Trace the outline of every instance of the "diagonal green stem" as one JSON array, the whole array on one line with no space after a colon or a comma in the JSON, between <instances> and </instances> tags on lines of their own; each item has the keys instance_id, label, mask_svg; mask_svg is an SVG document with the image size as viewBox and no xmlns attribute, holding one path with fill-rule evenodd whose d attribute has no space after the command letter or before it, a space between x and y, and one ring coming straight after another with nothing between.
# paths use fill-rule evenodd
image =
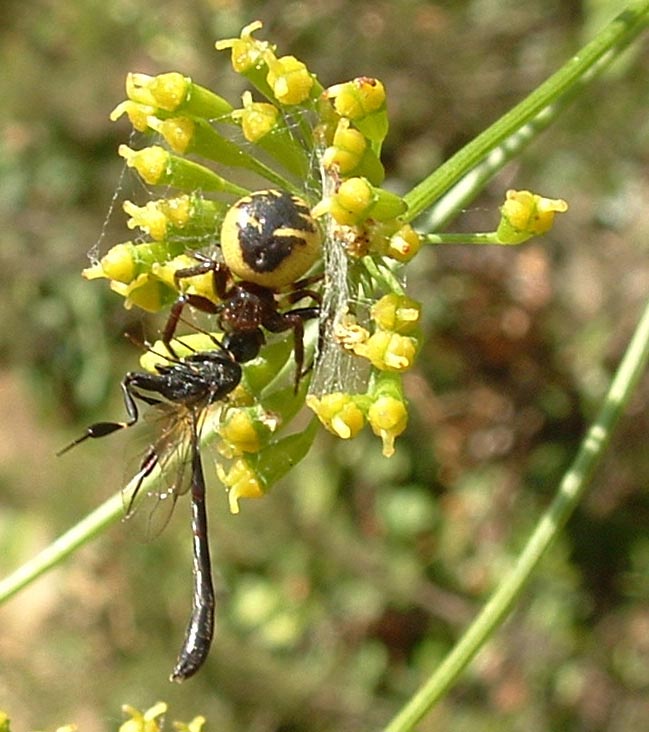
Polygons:
<instances>
[{"instance_id":1,"label":"diagonal green stem","mask_svg":"<svg viewBox=\"0 0 649 732\"><path fill-rule=\"evenodd\" d=\"M589 43L561 68L520 103L464 147L404 196L408 205L407 220L413 220L484 160L489 153L552 105L573 92L575 86L591 78L633 41L649 24L649 0L643 0L632 3Z\"/></svg>"},{"instance_id":2,"label":"diagonal green stem","mask_svg":"<svg viewBox=\"0 0 649 732\"><path fill-rule=\"evenodd\" d=\"M121 494L117 493L31 559L22 565L11 574L0 580L0 604L14 595L50 569L57 565L83 545L87 543L104 531L107 527L118 520L124 513L123 503Z\"/></svg>"},{"instance_id":3,"label":"diagonal green stem","mask_svg":"<svg viewBox=\"0 0 649 732\"><path fill-rule=\"evenodd\" d=\"M383 732L409 732L444 694L496 629L504 620L529 580L534 570L578 504L600 459L610 441L614 428L623 412L649 359L649 305L648 301L636 330L614 378L599 414L587 432L573 462L560 483L556 495L548 509L542 516L509 575L504 579L476 618L437 670L387 726Z\"/></svg>"}]
</instances>

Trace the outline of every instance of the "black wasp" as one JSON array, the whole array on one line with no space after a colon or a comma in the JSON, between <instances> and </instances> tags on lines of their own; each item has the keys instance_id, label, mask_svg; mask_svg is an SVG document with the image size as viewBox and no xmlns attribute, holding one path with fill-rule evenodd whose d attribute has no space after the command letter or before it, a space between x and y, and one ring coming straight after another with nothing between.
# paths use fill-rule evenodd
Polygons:
<instances>
[{"instance_id":1,"label":"black wasp","mask_svg":"<svg viewBox=\"0 0 649 732\"><path fill-rule=\"evenodd\" d=\"M145 479L158 467L163 471L174 461L179 462L166 499L175 502L177 497L190 489L193 539L193 584L192 609L183 644L170 677L174 681L180 682L196 673L207 657L213 637L215 604L207 526L205 478L200 453L200 434L209 406L226 398L240 383L242 376L241 363L256 357L259 350L257 341L237 333L220 343L214 338L215 349L195 352L183 357L172 356L167 362L156 366L156 373L128 372L121 383L128 420L120 422L98 422L90 425L82 435L60 451L59 455L88 439L101 438L136 424L139 419L138 402L152 408L158 417L159 435L145 453L136 476L136 484L128 503L127 516Z\"/></svg>"}]
</instances>

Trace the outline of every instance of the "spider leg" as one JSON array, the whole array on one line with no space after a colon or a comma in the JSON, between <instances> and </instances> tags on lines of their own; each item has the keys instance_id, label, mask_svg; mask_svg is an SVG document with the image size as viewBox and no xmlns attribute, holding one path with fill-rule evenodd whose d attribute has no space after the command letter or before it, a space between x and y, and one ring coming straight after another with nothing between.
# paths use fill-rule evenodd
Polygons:
<instances>
[{"instance_id":1,"label":"spider leg","mask_svg":"<svg viewBox=\"0 0 649 732\"><path fill-rule=\"evenodd\" d=\"M287 295L282 296L289 304L293 304L303 299L309 298L313 300L317 305L321 305L321 296L318 292L308 289L299 289L286 294Z\"/></svg>"},{"instance_id":2,"label":"spider leg","mask_svg":"<svg viewBox=\"0 0 649 732\"><path fill-rule=\"evenodd\" d=\"M197 252L192 254L199 264L178 270L174 274L175 283L179 287L182 280L212 272L213 276L213 288L216 296L221 300L225 299L228 295L227 281L230 271L221 263ZM172 307L163 332L162 339L164 344L174 357L178 358L171 343L181 318L184 307L188 305L202 312L213 314L220 312L221 306L204 296L193 294L182 294Z\"/></svg>"},{"instance_id":3,"label":"spider leg","mask_svg":"<svg viewBox=\"0 0 649 732\"><path fill-rule=\"evenodd\" d=\"M310 319L317 317L319 313L319 308L312 307L310 308L299 308L283 313L274 313L272 317L267 317L262 325L269 331L275 333L280 333L289 330L293 330L294 346L294 357L296 365L296 370L294 390L297 393L300 381L308 371L303 371L304 359L304 321Z\"/></svg>"}]
</instances>

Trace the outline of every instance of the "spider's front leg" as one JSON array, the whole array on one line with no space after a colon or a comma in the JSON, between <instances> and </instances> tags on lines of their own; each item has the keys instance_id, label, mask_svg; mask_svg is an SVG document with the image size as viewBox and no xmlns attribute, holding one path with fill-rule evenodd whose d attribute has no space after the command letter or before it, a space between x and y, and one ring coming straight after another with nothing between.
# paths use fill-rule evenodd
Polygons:
<instances>
[{"instance_id":1,"label":"spider's front leg","mask_svg":"<svg viewBox=\"0 0 649 732\"><path fill-rule=\"evenodd\" d=\"M304 370L304 359L305 355L304 344L304 321L319 317L319 307L310 307L308 308L299 308L283 313L274 313L272 317L267 318L263 324L265 328L271 332L278 333L290 330L293 332L294 346L294 358L296 366L294 389L297 394L299 386L301 380L308 370Z\"/></svg>"},{"instance_id":2,"label":"spider's front leg","mask_svg":"<svg viewBox=\"0 0 649 732\"><path fill-rule=\"evenodd\" d=\"M181 281L212 272L213 276L213 287L215 295L221 300L226 299L228 292L227 284L229 275L227 267L214 259L195 252L194 257L198 263L193 266L177 270L174 274L174 280L179 290L181 290ZM188 293L182 293L172 307L162 335L163 342L171 354L177 358L171 343L174 337L184 309L188 305L202 312L213 315L220 313L220 306L205 296Z\"/></svg>"}]
</instances>

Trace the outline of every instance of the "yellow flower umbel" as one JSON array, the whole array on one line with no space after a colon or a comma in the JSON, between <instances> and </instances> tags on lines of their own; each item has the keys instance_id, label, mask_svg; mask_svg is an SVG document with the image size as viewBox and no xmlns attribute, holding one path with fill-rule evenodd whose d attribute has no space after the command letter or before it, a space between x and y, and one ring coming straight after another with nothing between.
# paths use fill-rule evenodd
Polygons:
<instances>
[{"instance_id":1,"label":"yellow flower umbel","mask_svg":"<svg viewBox=\"0 0 649 732\"><path fill-rule=\"evenodd\" d=\"M220 454L217 472L229 492L230 509L237 513L240 498L262 496L308 451L319 421L335 438L353 440L368 425L381 442L383 455L390 457L407 423L407 405L403 392L402 377L413 365L422 341L420 304L406 295L401 265L412 261L424 243L516 244L549 230L555 213L567 210L566 203L524 191L508 191L498 231L468 235L422 234L411 225L417 201L410 195L411 211L400 195L383 187L385 175L380 153L388 130L386 90L380 80L364 75L323 88L313 71L294 55L278 55L276 45L259 37L262 22L247 23L238 37L217 41L216 49L230 51L233 71L243 76L251 89L242 94L240 108L179 72L127 75L126 99L113 110L112 120L126 114L135 128L156 142L140 150L121 145L118 152L146 185L159 191L140 205L127 200L124 207L134 239L116 245L83 272L87 279L108 279L111 289L123 297L125 305L155 312L172 307L182 297L186 306L178 328L189 320L192 308L205 311L208 326L227 333L194 332L176 339L167 364L216 347L241 360L241 380L236 390L209 409L201 438L216 444ZM256 251L263 228L270 229L275 240L286 239L303 248L317 241L298 269L273 264L266 275L267 250ZM221 317L227 309L244 307L232 293L263 287L273 314L257 322L249 315L227 322ZM260 329L259 354L249 360L236 351L236 337L249 326ZM156 372L169 351L157 342L143 358L142 367ZM305 404L315 413L306 431L290 432L291 421ZM277 211L291 199L299 217L288 223ZM297 322L281 318L294 309L305 317ZM295 356L296 344L306 347L305 358ZM249 215L263 199L262 214ZM300 360L302 369L296 378L296 360Z\"/></svg>"}]
</instances>

